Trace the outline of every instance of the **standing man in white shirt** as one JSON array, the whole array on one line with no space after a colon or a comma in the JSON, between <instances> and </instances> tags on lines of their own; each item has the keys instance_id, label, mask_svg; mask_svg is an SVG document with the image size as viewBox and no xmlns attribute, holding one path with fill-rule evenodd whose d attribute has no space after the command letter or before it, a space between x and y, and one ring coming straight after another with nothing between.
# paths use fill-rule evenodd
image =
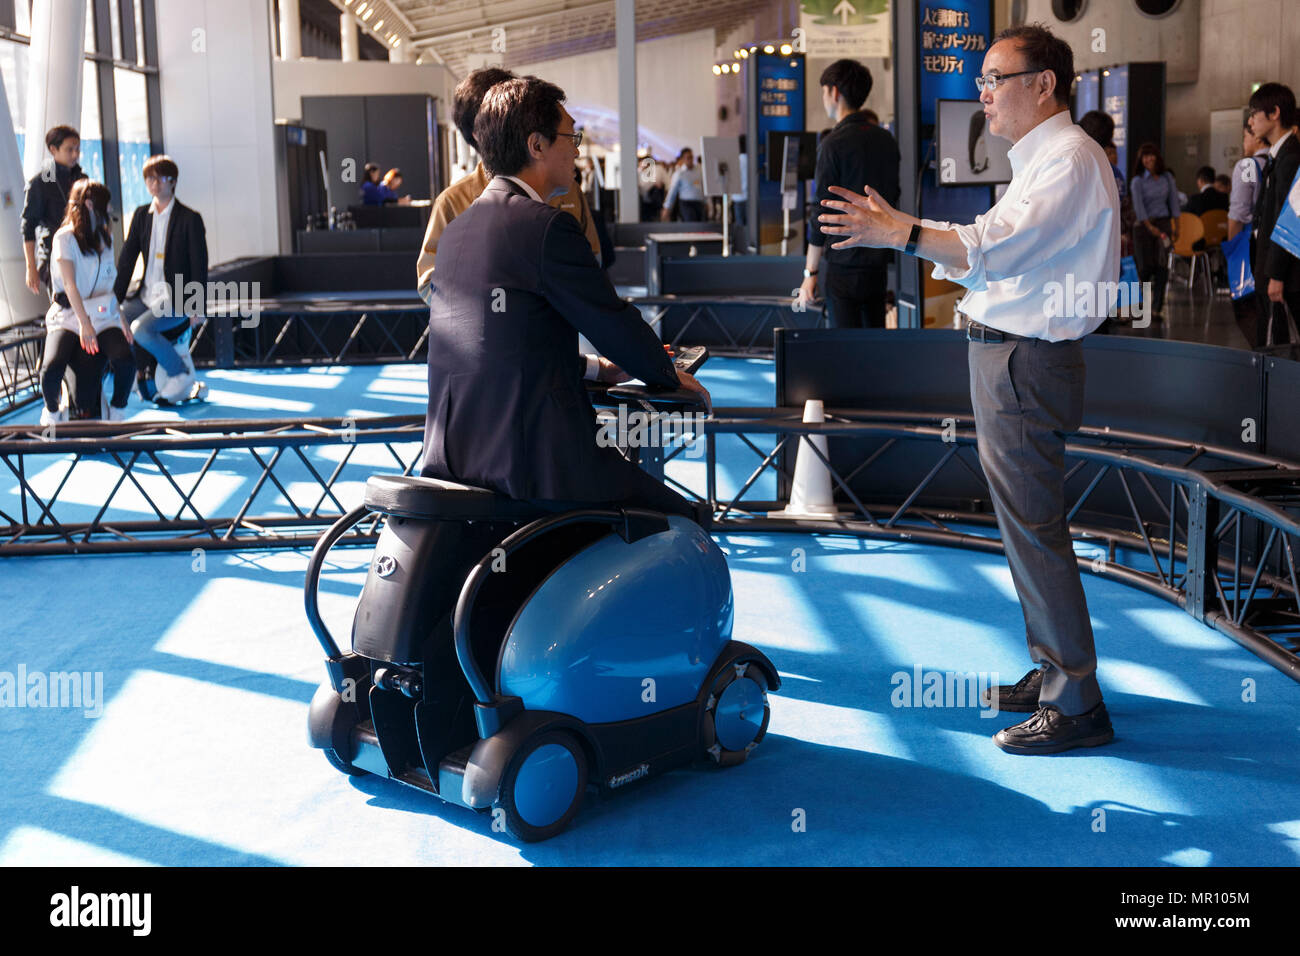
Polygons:
<instances>
[{"instance_id":1,"label":"standing man in white shirt","mask_svg":"<svg viewBox=\"0 0 1300 956\"><path fill-rule=\"evenodd\" d=\"M1097 329L1111 310L1119 275L1120 209L1114 176L1102 148L1070 120L1067 97L1074 72L1071 47L1039 25L1008 28L991 45L976 83L991 133L1013 141L1009 154L1014 177L1002 199L970 226L918 219L893 209L872 189L864 197L837 187L833 191L849 201L828 200L823 204L843 212L822 214L823 232L847 237L834 248L858 245L899 249L935 262L934 277L952 280L969 290L957 307L966 320L971 391L980 461L988 480L1004 547L1024 616L1030 657L1039 665L1016 684L998 688L1000 709L1035 712L1027 721L1000 731L993 739L1005 752L1040 755L1111 742L1113 731L1097 681L1093 633L1066 517L1064 437L1082 424L1085 370L1081 337Z\"/></svg>"},{"instance_id":2,"label":"standing man in white shirt","mask_svg":"<svg viewBox=\"0 0 1300 956\"><path fill-rule=\"evenodd\" d=\"M193 303L206 303L208 261L205 228L200 214L173 198L179 169L171 157L156 154L143 163L142 174L153 201L135 209L117 266L117 278L114 289L123 317L130 323L135 342L138 384L142 398L177 402L189 397L194 383L193 367L163 334L188 321L195 326L202 320L202 310L193 310ZM144 257L144 276L135 288L127 290L138 259ZM185 307L188 302L195 314L186 318ZM155 377L150 370L156 359L159 372Z\"/></svg>"}]
</instances>

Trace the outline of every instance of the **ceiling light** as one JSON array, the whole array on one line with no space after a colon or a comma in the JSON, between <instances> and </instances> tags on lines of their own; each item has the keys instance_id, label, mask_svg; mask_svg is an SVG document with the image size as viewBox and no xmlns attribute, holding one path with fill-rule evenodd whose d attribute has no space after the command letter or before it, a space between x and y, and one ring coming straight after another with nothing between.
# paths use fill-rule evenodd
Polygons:
<instances>
[{"instance_id":1,"label":"ceiling light","mask_svg":"<svg viewBox=\"0 0 1300 956\"><path fill-rule=\"evenodd\" d=\"M713 70L714 75L721 75L722 69L720 65L714 63Z\"/></svg>"},{"instance_id":2,"label":"ceiling light","mask_svg":"<svg viewBox=\"0 0 1300 956\"><path fill-rule=\"evenodd\" d=\"M377 32L380 28L381 29L384 21L381 19L375 23L374 28Z\"/></svg>"},{"instance_id":3,"label":"ceiling light","mask_svg":"<svg viewBox=\"0 0 1300 956\"><path fill-rule=\"evenodd\" d=\"M780 51L782 55L790 55L792 51L792 45L788 44L781 44Z\"/></svg>"},{"instance_id":4,"label":"ceiling light","mask_svg":"<svg viewBox=\"0 0 1300 956\"><path fill-rule=\"evenodd\" d=\"M774 52L774 46L771 44L766 44L763 48L764 53L771 54Z\"/></svg>"},{"instance_id":5,"label":"ceiling light","mask_svg":"<svg viewBox=\"0 0 1300 956\"><path fill-rule=\"evenodd\" d=\"M749 54L749 50L746 48L741 48L739 53L742 58L747 58Z\"/></svg>"}]
</instances>

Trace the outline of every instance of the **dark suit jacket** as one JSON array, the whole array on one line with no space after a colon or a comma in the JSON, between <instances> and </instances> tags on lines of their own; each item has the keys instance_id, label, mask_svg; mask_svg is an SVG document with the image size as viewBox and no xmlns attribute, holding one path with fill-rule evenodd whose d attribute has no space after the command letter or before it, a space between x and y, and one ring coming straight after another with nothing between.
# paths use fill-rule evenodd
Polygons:
<instances>
[{"instance_id":1,"label":"dark suit jacket","mask_svg":"<svg viewBox=\"0 0 1300 956\"><path fill-rule=\"evenodd\" d=\"M429 322L429 401L425 433L423 475L484 487L515 498L598 502L630 497L635 468L612 447L597 446L594 409L586 393L578 351L579 331L607 358L649 385L671 388L679 385L672 362L636 307L621 300L599 266L577 221L570 214L529 198L515 183L497 177L471 206L448 225L440 240Z\"/></svg>"},{"instance_id":2,"label":"dark suit jacket","mask_svg":"<svg viewBox=\"0 0 1300 956\"><path fill-rule=\"evenodd\" d=\"M1187 211L1199 216L1208 211L1218 209L1226 211L1229 207L1229 196L1212 186L1189 197Z\"/></svg>"},{"instance_id":3,"label":"dark suit jacket","mask_svg":"<svg viewBox=\"0 0 1300 956\"><path fill-rule=\"evenodd\" d=\"M897 206L900 192L900 153L895 139L886 129L868 122L863 112L859 111L845 117L823 138L818 147L816 165L816 199L810 215L809 243L824 247L823 255L827 264L845 268L887 264L894 260L894 250L857 247L841 250L830 249L830 245L844 237L824 235L818 216L830 210L820 205L824 199L842 199L828 190L830 186L840 186L861 194L865 185L871 185L890 205Z\"/></svg>"},{"instance_id":4,"label":"dark suit jacket","mask_svg":"<svg viewBox=\"0 0 1300 956\"><path fill-rule=\"evenodd\" d=\"M1271 168L1267 170L1260 188L1253 220L1258 229L1254 278L1258 292L1265 293L1268 279L1282 279L1286 293L1300 292L1300 260L1269 239L1282 209L1293 181L1300 166L1300 145L1294 132L1282 144Z\"/></svg>"},{"instance_id":5,"label":"dark suit jacket","mask_svg":"<svg viewBox=\"0 0 1300 956\"><path fill-rule=\"evenodd\" d=\"M200 214L173 198L164 250L164 274L174 299L176 276L180 274L183 297L186 283L197 282L206 287L208 276L208 257L204 224ZM114 293L119 302L140 292L139 283L127 292L137 257L148 257L153 223L149 205L137 207L132 217L130 228L117 263L117 276L114 286ZM179 314L183 302L172 302L172 314Z\"/></svg>"}]
</instances>

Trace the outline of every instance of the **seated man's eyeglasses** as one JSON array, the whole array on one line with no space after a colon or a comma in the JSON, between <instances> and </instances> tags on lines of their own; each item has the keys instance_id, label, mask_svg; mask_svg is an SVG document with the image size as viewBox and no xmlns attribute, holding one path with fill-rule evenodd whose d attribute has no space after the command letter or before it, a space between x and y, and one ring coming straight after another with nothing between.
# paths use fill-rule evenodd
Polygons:
<instances>
[{"instance_id":1,"label":"seated man's eyeglasses","mask_svg":"<svg viewBox=\"0 0 1300 956\"><path fill-rule=\"evenodd\" d=\"M560 132L556 134L570 137L573 140L575 148L580 146L583 136L583 130L578 130L573 133L566 133Z\"/></svg>"},{"instance_id":2,"label":"seated man's eyeglasses","mask_svg":"<svg viewBox=\"0 0 1300 956\"><path fill-rule=\"evenodd\" d=\"M1025 70L1008 74L1000 74L992 73L975 77L974 82L978 91L982 93L987 88L994 91L1004 81L1014 77L1042 72L1041 70Z\"/></svg>"}]
</instances>

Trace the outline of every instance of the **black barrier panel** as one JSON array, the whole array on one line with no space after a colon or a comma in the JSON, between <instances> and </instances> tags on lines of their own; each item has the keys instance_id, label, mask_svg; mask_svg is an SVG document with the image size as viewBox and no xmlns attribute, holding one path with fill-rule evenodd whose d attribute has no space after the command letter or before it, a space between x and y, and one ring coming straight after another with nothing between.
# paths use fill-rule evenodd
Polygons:
<instances>
[{"instance_id":1,"label":"black barrier panel","mask_svg":"<svg viewBox=\"0 0 1300 956\"><path fill-rule=\"evenodd\" d=\"M803 280L804 257L753 256L747 255L725 257L712 255L701 255L689 258L665 258L661 264L660 294L689 295L792 296Z\"/></svg>"},{"instance_id":2,"label":"black barrier panel","mask_svg":"<svg viewBox=\"0 0 1300 956\"><path fill-rule=\"evenodd\" d=\"M614 264L607 271L610 281L617 286L643 286L645 281L645 251L643 247L621 247L616 247Z\"/></svg>"},{"instance_id":3,"label":"black barrier panel","mask_svg":"<svg viewBox=\"0 0 1300 956\"><path fill-rule=\"evenodd\" d=\"M1300 462L1300 363L1283 359L1269 357L1264 359L1265 407L1265 425L1261 439L1265 454Z\"/></svg>"},{"instance_id":4,"label":"black barrier panel","mask_svg":"<svg viewBox=\"0 0 1300 956\"><path fill-rule=\"evenodd\" d=\"M971 414L966 358L967 343L962 333L944 330L799 330L781 330L775 337L776 379L776 405L801 408L807 399L821 399L827 407L866 409L905 409L916 412Z\"/></svg>"},{"instance_id":5,"label":"black barrier panel","mask_svg":"<svg viewBox=\"0 0 1300 956\"><path fill-rule=\"evenodd\" d=\"M277 292L276 283L275 257L247 257L234 260L214 266L209 271L209 282L230 282L251 284L256 283L259 287L259 292L262 297L274 296Z\"/></svg>"},{"instance_id":6,"label":"black barrier panel","mask_svg":"<svg viewBox=\"0 0 1300 956\"><path fill-rule=\"evenodd\" d=\"M1247 351L1208 345L1121 336L1092 335L1085 338L1087 381L1084 424L1141 431L1259 452L1259 446L1242 444L1243 431L1249 418L1258 426L1264 423L1260 355Z\"/></svg>"},{"instance_id":7,"label":"black barrier panel","mask_svg":"<svg viewBox=\"0 0 1300 956\"><path fill-rule=\"evenodd\" d=\"M1232 349L1174 342L1091 335L1085 343L1088 371L1084 424L1220 445L1247 453L1261 450L1242 443L1243 418L1263 422L1260 367L1257 355ZM943 415L971 416L966 341L963 332L944 330L779 330L775 336L776 405L798 409L809 399L821 399L827 409L888 411L903 410L918 416L934 413L933 427L944 427ZM877 502L898 503L935 464L934 448L919 442L898 442L880 454L879 466L847 482L855 494ZM1154 496L1145 486L1127 488L1113 471L1099 480L1076 519L1113 527L1117 516L1130 516L1133 508L1154 526L1167 521L1167 489ZM937 508L988 508L973 447L955 452L971 468L944 469L916 502ZM834 439L829 444L831 465L846 476L886 444L882 439ZM1070 501L1082 496L1097 472L1082 469L1066 485ZM1252 527L1243 528L1243 555L1252 555L1257 543ZM781 455L782 466L792 475L795 459L792 446ZM1196 467L1212 469L1226 464L1204 455ZM789 495L789 476L778 480L778 494ZM848 500L837 487L836 497Z\"/></svg>"},{"instance_id":8,"label":"black barrier panel","mask_svg":"<svg viewBox=\"0 0 1300 956\"><path fill-rule=\"evenodd\" d=\"M791 299L774 297L649 297L632 299L642 310L643 315L658 331L662 340L675 346L707 345L720 353L768 354L776 328L818 328L825 320L821 307L815 303L796 313Z\"/></svg>"},{"instance_id":9,"label":"black barrier panel","mask_svg":"<svg viewBox=\"0 0 1300 956\"><path fill-rule=\"evenodd\" d=\"M371 252L380 252L380 229L357 229L353 230L300 230L296 232L297 252L303 254Z\"/></svg>"},{"instance_id":10,"label":"black barrier panel","mask_svg":"<svg viewBox=\"0 0 1300 956\"><path fill-rule=\"evenodd\" d=\"M275 257L276 288L278 293L291 292L339 292L408 289L415 292L417 251L404 251L283 256Z\"/></svg>"}]
</instances>

